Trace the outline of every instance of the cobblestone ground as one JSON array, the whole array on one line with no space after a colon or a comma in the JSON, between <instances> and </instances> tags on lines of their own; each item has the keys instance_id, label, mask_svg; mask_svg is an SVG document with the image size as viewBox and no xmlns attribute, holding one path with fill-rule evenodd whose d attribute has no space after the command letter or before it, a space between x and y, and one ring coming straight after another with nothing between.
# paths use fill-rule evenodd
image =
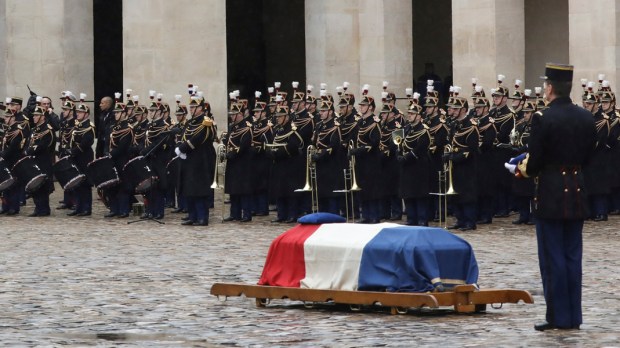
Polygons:
<instances>
[{"instance_id":1,"label":"cobblestone ground","mask_svg":"<svg viewBox=\"0 0 620 348\"><path fill-rule=\"evenodd\" d=\"M0 216L2 239L0 250L0 344L7 346L68 346L111 345L176 347L193 346L438 346L573 346L582 347L620 346L620 295L615 292L619 281L620 258L618 254L620 217L613 217L606 223L586 223L584 238L584 324L579 331L554 331L541 333L533 330L533 324L543 318L545 309L537 263L535 234L532 226L516 227L509 223L514 217L500 219L473 232L459 234L473 245L479 263L481 288L518 288L530 291L535 297L535 305L507 304L501 309L489 308L487 314L459 315L446 310L425 310L403 315L393 315L379 311L352 312L347 308L330 308L306 309L300 303L277 301L268 308L255 308L253 298L230 298L224 303L208 293L214 282L257 283L271 240L292 225L269 224L270 217L261 217L249 224L220 223L221 211L217 202L208 227L185 227L180 225L181 215L167 213L164 226L149 221L128 225L128 219L103 219L104 208L98 201L93 216L78 218L64 216L66 211L54 210L51 217L26 218L33 208L30 200L18 217ZM58 189L51 198L55 204L62 195Z\"/></svg>"}]
</instances>

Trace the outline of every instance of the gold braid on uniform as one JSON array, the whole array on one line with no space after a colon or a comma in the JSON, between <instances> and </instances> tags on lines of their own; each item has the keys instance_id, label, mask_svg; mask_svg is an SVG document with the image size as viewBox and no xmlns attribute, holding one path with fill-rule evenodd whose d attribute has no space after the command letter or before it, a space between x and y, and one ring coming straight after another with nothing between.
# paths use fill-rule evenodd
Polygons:
<instances>
[{"instance_id":1,"label":"gold braid on uniform","mask_svg":"<svg viewBox=\"0 0 620 348\"><path fill-rule=\"evenodd\" d=\"M452 140L453 150L454 153L459 152L459 149L466 149L469 147L465 144L463 144L457 139L462 138L467 139L471 134L475 132L478 140L480 137L479 130L472 122L472 126L460 130L455 133ZM466 158L469 156L469 151L462 152Z\"/></svg>"},{"instance_id":2,"label":"gold braid on uniform","mask_svg":"<svg viewBox=\"0 0 620 348\"><path fill-rule=\"evenodd\" d=\"M15 130L6 132L4 138L6 140L2 143L3 147L8 143L9 143L19 135L23 135L22 129L21 125L18 125L18 126ZM23 145L25 141L25 139L23 139L20 148L23 148Z\"/></svg>"},{"instance_id":3,"label":"gold braid on uniform","mask_svg":"<svg viewBox=\"0 0 620 348\"><path fill-rule=\"evenodd\" d=\"M282 135L276 136L274 137L273 144L277 146L278 145L287 145L286 138L287 140L290 136L295 135L300 141L303 145L303 139L296 130L297 129L294 129L289 132ZM283 147L287 153L287 154L291 155L290 154L286 146L283 146Z\"/></svg>"},{"instance_id":4,"label":"gold braid on uniform","mask_svg":"<svg viewBox=\"0 0 620 348\"><path fill-rule=\"evenodd\" d=\"M65 135L71 138L68 141L69 147L72 148L74 143L74 140L75 136L81 136L89 132L93 132L93 137L95 134L94 125L88 121L88 127L87 127L83 129L78 128L81 123L76 120L75 128L72 129L72 130ZM79 144L77 144L78 148L82 150L79 146Z\"/></svg>"},{"instance_id":5,"label":"gold braid on uniform","mask_svg":"<svg viewBox=\"0 0 620 348\"><path fill-rule=\"evenodd\" d=\"M120 129L116 128L120 126L116 126L110 136L110 148L118 146L117 145L116 140L119 140L132 133L133 129L131 125L130 125L126 128L118 130Z\"/></svg>"},{"instance_id":6,"label":"gold braid on uniform","mask_svg":"<svg viewBox=\"0 0 620 348\"><path fill-rule=\"evenodd\" d=\"M199 123L195 124L190 121L189 125L185 129L182 140L185 142L189 141L188 137L189 138L205 129L206 129L205 136L203 140L199 143L204 143L209 137L211 132L213 131L212 126L213 128L213 121L209 118L203 115L203 120ZM196 145L188 143L192 148Z\"/></svg>"},{"instance_id":7,"label":"gold braid on uniform","mask_svg":"<svg viewBox=\"0 0 620 348\"><path fill-rule=\"evenodd\" d=\"M340 129L337 125L333 127L322 131L318 133L316 141L317 148L319 152L325 151L326 152L331 154L333 149L329 147L330 145L329 140L331 137L334 132L338 132L340 137L341 137ZM328 140L327 144L323 142L324 140Z\"/></svg>"},{"instance_id":8,"label":"gold braid on uniform","mask_svg":"<svg viewBox=\"0 0 620 348\"><path fill-rule=\"evenodd\" d=\"M251 127L244 127L238 129L231 132L229 137L228 140L226 150L228 152L239 152L240 146L239 144L234 144L234 140L236 139L241 140L241 139L245 134L249 132L250 133L250 137L252 137L251 131Z\"/></svg>"},{"instance_id":9,"label":"gold braid on uniform","mask_svg":"<svg viewBox=\"0 0 620 348\"><path fill-rule=\"evenodd\" d=\"M428 133L428 126L424 125L424 128L418 131L417 131L405 136L403 143L402 141L403 147L403 149L406 150L410 151L414 149L414 148L411 143L415 142L417 140L424 135Z\"/></svg>"},{"instance_id":10,"label":"gold braid on uniform","mask_svg":"<svg viewBox=\"0 0 620 348\"><path fill-rule=\"evenodd\" d=\"M145 141L145 145L148 146L152 144L153 140L157 138L161 132L167 131L170 127L170 125L164 121L163 125L161 126L157 126L152 123L149 126L145 133L146 137ZM165 149L165 145L164 143L164 147Z\"/></svg>"}]
</instances>

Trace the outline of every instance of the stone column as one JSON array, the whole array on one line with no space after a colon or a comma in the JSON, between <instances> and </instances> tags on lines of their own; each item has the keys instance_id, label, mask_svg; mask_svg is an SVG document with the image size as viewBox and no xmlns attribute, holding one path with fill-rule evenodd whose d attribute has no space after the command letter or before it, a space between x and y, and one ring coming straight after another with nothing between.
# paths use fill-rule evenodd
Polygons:
<instances>
[{"instance_id":1,"label":"stone column","mask_svg":"<svg viewBox=\"0 0 620 348\"><path fill-rule=\"evenodd\" d=\"M140 96L141 102L145 103L148 98L148 91L152 89L164 94L164 101L176 108L174 97L177 93L183 96L183 103L188 104L187 84L192 83L199 86L205 97L211 104L213 113L218 123L225 126L227 114L226 13L225 0L210 0L197 2L189 0L168 1L164 0L134 0L123 2L123 40L124 62L123 67L124 87L133 89L134 93Z\"/></svg>"},{"instance_id":2,"label":"stone column","mask_svg":"<svg viewBox=\"0 0 620 348\"><path fill-rule=\"evenodd\" d=\"M318 87L320 82L328 83L329 92L334 93L336 87L347 81L351 83L351 89L359 99L362 84L371 84L370 94L379 100L382 89L382 81L389 81L391 90L399 96L404 96L404 88L412 86L412 45L411 2L404 0L385 1L357 0L332 1L327 0L305 1L306 35L306 46L307 82Z\"/></svg>"},{"instance_id":3,"label":"stone column","mask_svg":"<svg viewBox=\"0 0 620 348\"><path fill-rule=\"evenodd\" d=\"M619 93L618 78L620 63L619 45L618 44L619 20L617 12L620 8L617 0L607 0L582 2L577 0L569 0L569 47L570 63L575 66L573 86L573 99L579 102L581 93L580 78L586 78L591 81L597 81L599 73L605 74L611 85L612 89Z\"/></svg>"},{"instance_id":4,"label":"stone column","mask_svg":"<svg viewBox=\"0 0 620 348\"><path fill-rule=\"evenodd\" d=\"M496 78L499 73L506 76L505 84L511 91L515 79L524 79L525 69L525 56L524 5L523 0L482 0L474 2L463 0L452 0L453 54L454 84L463 87L467 94L470 94L471 78L476 77L487 92L497 84Z\"/></svg>"},{"instance_id":5,"label":"stone column","mask_svg":"<svg viewBox=\"0 0 620 348\"><path fill-rule=\"evenodd\" d=\"M59 110L58 99L62 90L71 90L76 96L81 92L87 93L91 99L93 95L93 27L92 2L76 0L6 0L0 2L0 47L5 55L5 63L0 69L0 78L4 79L0 92L3 96L22 96L26 100L29 95L26 84L39 94L51 96L55 107Z\"/></svg>"}]
</instances>

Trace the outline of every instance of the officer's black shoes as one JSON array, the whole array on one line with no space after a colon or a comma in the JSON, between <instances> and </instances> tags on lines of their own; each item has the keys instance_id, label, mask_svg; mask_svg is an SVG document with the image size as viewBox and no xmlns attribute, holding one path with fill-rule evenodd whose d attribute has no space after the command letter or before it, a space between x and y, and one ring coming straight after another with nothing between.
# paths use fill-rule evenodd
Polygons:
<instances>
[{"instance_id":1,"label":"officer's black shoes","mask_svg":"<svg viewBox=\"0 0 620 348\"><path fill-rule=\"evenodd\" d=\"M6 215L11 216L17 215L19 213L15 210L9 209L8 211L7 209Z\"/></svg>"},{"instance_id":2,"label":"officer's black shoes","mask_svg":"<svg viewBox=\"0 0 620 348\"><path fill-rule=\"evenodd\" d=\"M192 224L195 226L206 226L208 225L208 221L204 220L199 220L195 222Z\"/></svg>"},{"instance_id":3,"label":"officer's black shoes","mask_svg":"<svg viewBox=\"0 0 620 348\"><path fill-rule=\"evenodd\" d=\"M446 228L450 229L459 229L464 227L464 226L457 223L458 224L455 224Z\"/></svg>"},{"instance_id":4,"label":"officer's black shoes","mask_svg":"<svg viewBox=\"0 0 620 348\"><path fill-rule=\"evenodd\" d=\"M68 216L74 216L78 214L79 213L75 210L73 211L72 211L66 214Z\"/></svg>"},{"instance_id":5,"label":"officer's black shoes","mask_svg":"<svg viewBox=\"0 0 620 348\"><path fill-rule=\"evenodd\" d=\"M79 213L76 215L81 217L84 216L91 216L91 211L84 211Z\"/></svg>"},{"instance_id":6,"label":"officer's black shoes","mask_svg":"<svg viewBox=\"0 0 620 348\"><path fill-rule=\"evenodd\" d=\"M607 221L608 219L607 215L598 215L592 220L597 222L602 221Z\"/></svg>"},{"instance_id":7,"label":"officer's black shoes","mask_svg":"<svg viewBox=\"0 0 620 348\"><path fill-rule=\"evenodd\" d=\"M458 230L463 231L476 230L476 225L466 225L462 227Z\"/></svg>"},{"instance_id":8,"label":"officer's black shoes","mask_svg":"<svg viewBox=\"0 0 620 348\"><path fill-rule=\"evenodd\" d=\"M253 216L268 216L269 214L268 212L265 212L261 213L254 213Z\"/></svg>"},{"instance_id":9,"label":"officer's black shoes","mask_svg":"<svg viewBox=\"0 0 620 348\"><path fill-rule=\"evenodd\" d=\"M237 220L237 219L231 216L228 217L223 219L222 221L225 222L229 222Z\"/></svg>"},{"instance_id":10,"label":"officer's black shoes","mask_svg":"<svg viewBox=\"0 0 620 348\"><path fill-rule=\"evenodd\" d=\"M157 220L161 220L165 217L162 215L156 215L151 217L154 219Z\"/></svg>"},{"instance_id":11,"label":"officer's black shoes","mask_svg":"<svg viewBox=\"0 0 620 348\"><path fill-rule=\"evenodd\" d=\"M512 220L512 224L518 225L522 224L526 224L528 222L527 220L517 219L513 221Z\"/></svg>"},{"instance_id":12,"label":"officer's black shoes","mask_svg":"<svg viewBox=\"0 0 620 348\"><path fill-rule=\"evenodd\" d=\"M298 219L292 218L289 219L284 222L287 223L295 223L297 220Z\"/></svg>"},{"instance_id":13,"label":"officer's black shoes","mask_svg":"<svg viewBox=\"0 0 620 348\"><path fill-rule=\"evenodd\" d=\"M509 213L505 212L500 212L502 213L498 213L493 216L496 218L504 218L509 216Z\"/></svg>"},{"instance_id":14,"label":"officer's black shoes","mask_svg":"<svg viewBox=\"0 0 620 348\"><path fill-rule=\"evenodd\" d=\"M67 209L69 206L64 203L61 203L60 205L56 207L56 209L60 210L64 209Z\"/></svg>"},{"instance_id":15,"label":"officer's black shoes","mask_svg":"<svg viewBox=\"0 0 620 348\"><path fill-rule=\"evenodd\" d=\"M118 215L114 212L110 212L104 215L105 218L109 218L117 216Z\"/></svg>"},{"instance_id":16,"label":"officer's black shoes","mask_svg":"<svg viewBox=\"0 0 620 348\"><path fill-rule=\"evenodd\" d=\"M129 217L129 214L127 213L123 213L125 214L120 214L116 216L119 218L125 218Z\"/></svg>"},{"instance_id":17,"label":"officer's black shoes","mask_svg":"<svg viewBox=\"0 0 620 348\"><path fill-rule=\"evenodd\" d=\"M402 216L391 216L389 220L392 221L398 221L402 220Z\"/></svg>"},{"instance_id":18,"label":"officer's black shoes","mask_svg":"<svg viewBox=\"0 0 620 348\"><path fill-rule=\"evenodd\" d=\"M247 218L242 218L242 219L238 221L244 223L246 222L250 222L253 220L250 218L245 217Z\"/></svg>"},{"instance_id":19,"label":"officer's black shoes","mask_svg":"<svg viewBox=\"0 0 620 348\"><path fill-rule=\"evenodd\" d=\"M555 329L555 326L545 321L544 322L538 323L534 325L534 329L538 331L543 331L548 330Z\"/></svg>"},{"instance_id":20,"label":"officer's black shoes","mask_svg":"<svg viewBox=\"0 0 620 348\"><path fill-rule=\"evenodd\" d=\"M612 215L620 215L620 210L616 209L611 211L607 214Z\"/></svg>"},{"instance_id":21,"label":"officer's black shoes","mask_svg":"<svg viewBox=\"0 0 620 348\"><path fill-rule=\"evenodd\" d=\"M29 217L35 217L39 216L39 214L35 212L32 213L26 216Z\"/></svg>"},{"instance_id":22,"label":"officer's black shoes","mask_svg":"<svg viewBox=\"0 0 620 348\"><path fill-rule=\"evenodd\" d=\"M148 219L152 217L153 216L149 213L145 213L141 215L140 218L141 219Z\"/></svg>"},{"instance_id":23,"label":"officer's black shoes","mask_svg":"<svg viewBox=\"0 0 620 348\"><path fill-rule=\"evenodd\" d=\"M178 208L173 210L172 209L172 213L182 213L183 211L183 209L182 208Z\"/></svg>"},{"instance_id":24,"label":"officer's black shoes","mask_svg":"<svg viewBox=\"0 0 620 348\"><path fill-rule=\"evenodd\" d=\"M190 226L194 224L194 221L193 220L189 220L189 219L181 223L181 225L186 226Z\"/></svg>"},{"instance_id":25,"label":"officer's black shoes","mask_svg":"<svg viewBox=\"0 0 620 348\"><path fill-rule=\"evenodd\" d=\"M285 219L276 218L276 219L271 220L271 223L281 223L285 221Z\"/></svg>"}]
</instances>

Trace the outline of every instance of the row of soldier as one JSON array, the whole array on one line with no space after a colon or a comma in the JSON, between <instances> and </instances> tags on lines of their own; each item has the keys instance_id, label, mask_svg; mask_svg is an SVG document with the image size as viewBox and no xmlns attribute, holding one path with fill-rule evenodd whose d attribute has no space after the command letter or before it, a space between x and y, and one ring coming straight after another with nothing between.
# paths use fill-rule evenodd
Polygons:
<instances>
[{"instance_id":1,"label":"row of soldier","mask_svg":"<svg viewBox=\"0 0 620 348\"><path fill-rule=\"evenodd\" d=\"M308 184L309 165L316 171L317 210L356 217L365 223L402 219L404 202L407 225L425 225L439 214L437 198L431 192L442 192L438 181L442 173L457 193L449 198L456 221L453 227L464 230L475 229L477 224L491 222L494 216L507 217L511 208L518 208L519 216L513 223L532 223L530 208L534 194L534 180L516 180L503 166L510 158L526 151L532 113L545 109L538 87L534 96L529 90L521 91L518 79L513 94L503 84L504 77L500 75L490 101L474 79L471 99L463 97L459 87L451 88L447 110L442 110L432 81L428 81L427 95L423 98L407 89L408 109L403 113L398 110L394 93L389 93L385 82L380 109L365 85L359 104L345 84L337 89L337 102L322 84L319 96L315 97L310 85L304 93L294 84L291 100L278 86L269 89L269 100L261 101L261 92L256 92L253 108L235 93L231 94L228 130L218 139L209 104L191 84L189 108L181 104L181 96L177 96L176 120L171 119L169 105L150 91L150 106L140 105L139 99L128 90L126 103L117 92L115 103L110 97L103 98L97 130L89 120L90 110L82 95L79 103L71 92L63 93L61 117L54 114L50 98L37 98L25 116L21 111L22 99L8 98L5 106L1 157L9 169L24 157L32 158L49 179L31 194L36 206L32 216L50 215L48 197L52 189L52 164L64 158L90 177L65 190L64 205L73 208L69 215L86 216L91 214L93 183L110 210L106 217L128 217L134 193L144 194L147 209L143 217L164 218L164 206L177 205L177 211L188 211L184 225L206 225L214 198L211 182L217 182L217 160L225 160L225 191L230 197L230 214L224 221L250 222L253 215L269 215L269 203L275 203L277 212L274 222L293 222L301 215L313 210L313 197L300 188ZM613 190L618 190L608 160L617 139L618 119L615 114L615 98L606 81L600 79L598 91L593 91L594 85L584 83L584 105L597 118L602 156L593 160L589 177L594 220L605 220L609 210L619 208L615 201L608 205ZM3 214L18 214L20 202L24 200L24 179L3 191ZM356 181L355 204L347 207L342 191L348 191L346 170ZM213 145L216 140L221 144L219 157ZM97 137L96 153L91 151Z\"/></svg>"}]
</instances>

